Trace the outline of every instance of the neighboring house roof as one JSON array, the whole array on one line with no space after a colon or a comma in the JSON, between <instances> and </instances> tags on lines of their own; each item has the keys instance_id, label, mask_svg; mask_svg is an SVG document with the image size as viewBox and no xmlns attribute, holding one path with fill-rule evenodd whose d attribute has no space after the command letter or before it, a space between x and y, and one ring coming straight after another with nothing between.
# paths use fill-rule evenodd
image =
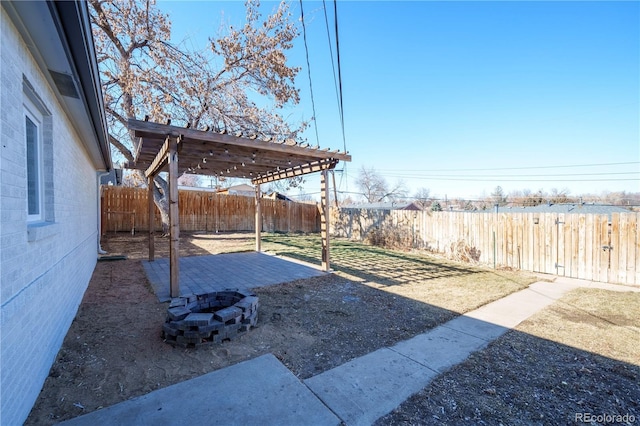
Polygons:
<instances>
[{"instance_id":1,"label":"neighboring house roof","mask_svg":"<svg viewBox=\"0 0 640 426\"><path fill-rule=\"evenodd\" d=\"M572 203L570 204L541 204L536 206L520 207L507 207L499 208L499 212L528 213L554 213L577 214L602 214L623 213L629 213L630 211L624 208L616 206L606 205Z\"/></svg>"},{"instance_id":2,"label":"neighboring house roof","mask_svg":"<svg viewBox=\"0 0 640 426\"><path fill-rule=\"evenodd\" d=\"M111 169L112 165L105 111L104 106L94 43L91 28L88 6L85 1L1 1L2 5L9 15L57 96L59 101L79 135L97 169Z\"/></svg>"},{"instance_id":3,"label":"neighboring house roof","mask_svg":"<svg viewBox=\"0 0 640 426\"><path fill-rule=\"evenodd\" d=\"M218 193L232 195L251 196L255 196L255 187L247 184L240 184L219 190Z\"/></svg>"},{"instance_id":4,"label":"neighboring house roof","mask_svg":"<svg viewBox=\"0 0 640 426\"><path fill-rule=\"evenodd\" d=\"M263 197L265 198L277 200L289 201L293 202L295 201L291 199L285 195L278 192L273 192Z\"/></svg>"},{"instance_id":5,"label":"neighboring house roof","mask_svg":"<svg viewBox=\"0 0 640 426\"><path fill-rule=\"evenodd\" d=\"M216 193L219 191L215 189L208 187L199 187L187 186L179 185L178 187L181 192L182 190L189 191L194 191L207 192Z\"/></svg>"},{"instance_id":6,"label":"neighboring house roof","mask_svg":"<svg viewBox=\"0 0 640 426\"><path fill-rule=\"evenodd\" d=\"M377 203L367 203L347 205L341 208L348 209L356 209L379 210L424 210L414 202L379 202Z\"/></svg>"}]
</instances>

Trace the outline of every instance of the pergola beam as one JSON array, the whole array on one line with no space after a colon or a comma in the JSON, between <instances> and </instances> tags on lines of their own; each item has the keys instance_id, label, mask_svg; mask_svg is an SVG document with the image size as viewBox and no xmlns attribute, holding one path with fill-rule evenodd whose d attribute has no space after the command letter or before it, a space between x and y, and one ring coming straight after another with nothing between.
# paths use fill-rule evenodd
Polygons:
<instances>
[{"instance_id":1,"label":"pergola beam","mask_svg":"<svg viewBox=\"0 0 640 426\"><path fill-rule=\"evenodd\" d=\"M176 143L180 143L180 135L176 132L172 132L171 134L167 135L163 144L150 165L144 172L146 177L153 176L157 175L165 166L168 162L169 151L170 143L171 143L170 139L175 139Z\"/></svg>"},{"instance_id":2,"label":"pergola beam","mask_svg":"<svg viewBox=\"0 0 640 426\"><path fill-rule=\"evenodd\" d=\"M350 161L350 155L336 151L320 150L301 146L297 144L291 145L284 143L276 143L259 139L254 139L213 132L207 132L200 130L188 128L183 128L155 123L129 119L128 122L128 128L135 132L135 137L150 138L157 138L159 134L167 134L167 129L174 131L181 135L184 142L189 144L193 142L211 142L228 145L230 147L238 147L259 149L263 151L286 153L296 153L302 155L309 155L322 158L334 158L341 160Z\"/></svg>"},{"instance_id":3,"label":"pergola beam","mask_svg":"<svg viewBox=\"0 0 640 426\"><path fill-rule=\"evenodd\" d=\"M146 177L155 176L158 172L164 168L168 161L168 157L170 137L167 136L164 143L158 152L155 158L152 162L150 166L144 172Z\"/></svg>"},{"instance_id":4,"label":"pergola beam","mask_svg":"<svg viewBox=\"0 0 640 426\"><path fill-rule=\"evenodd\" d=\"M316 161L306 164L274 172L269 172L265 175L252 179L252 183L259 184L267 183L287 178L290 178L311 173L335 168L338 162L338 160L331 158L323 160Z\"/></svg>"}]
</instances>

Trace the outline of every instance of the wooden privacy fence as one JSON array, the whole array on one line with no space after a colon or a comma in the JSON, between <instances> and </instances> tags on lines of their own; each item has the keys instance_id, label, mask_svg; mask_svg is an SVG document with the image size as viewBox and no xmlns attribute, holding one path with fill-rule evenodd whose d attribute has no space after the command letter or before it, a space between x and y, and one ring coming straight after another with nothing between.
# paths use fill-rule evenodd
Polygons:
<instances>
[{"instance_id":1,"label":"wooden privacy fence","mask_svg":"<svg viewBox=\"0 0 640 426\"><path fill-rule=\"evenodd\" d=\"M603 282L640 285L640 213L615 213L610 215L539 213L513 213L443 212L339 209L333 209L332 214L332 233L357 240L372 240L392 235L405 246L453 255L463 252L466 257L485 264Z\"/></svg>"},{"instance_id":2,"label":"wooden privacy fence","mask_svg":"<svg viewBox=\"0 0 640 426\"><path fill-rule=\"evenodd\" d=\"M187 232L196 231L222 232L227 231L255 231L255 198L235 195L226 195L203 191L179 190L179 211L180 229ZM133 231L149 231L147 189L136 188L103 186L101 195L102 217L102 232ZM320 232L319 211L317 205L278 200L261 199L262 231L269 232ZM155 221L155 230L162 231L160 215L156 210Z\"/></svg>"}]
</instances>

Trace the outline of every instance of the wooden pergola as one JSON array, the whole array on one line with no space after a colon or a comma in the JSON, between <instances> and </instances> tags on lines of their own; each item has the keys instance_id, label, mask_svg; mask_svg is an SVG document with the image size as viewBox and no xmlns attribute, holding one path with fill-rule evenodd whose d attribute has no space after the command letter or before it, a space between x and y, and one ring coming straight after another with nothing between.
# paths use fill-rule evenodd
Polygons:
<instances>
[{"instance_id":1,"label":"wooden pergola","mask_svg":"<svg viewBox=\"0 0 640 426\"><path fill-rule=\"evenodd\" d=\"M133 163L127 164L128 168L143 170L148 181L149 195L149 260L154 261L155 244L154 227L155 206L153 199L153 179L159 172L168 171L169 180L170 254L170 297L179 297L179 235L178 178L183 172L222 177L249 178L256 188L255 206L256 251L261 251L261 230L260 185L266 183L321 171L321 206L322 268L328 272L330 268L329 220L328 200L329 185L327 172L335 168L339 161L352 161L348 152L332 151L290 141L263 140L254 135L246 136L240 134L232 135L222 132L185 128L164 124L130 119L127 126L138 140Z\"/></svg>"}]
</instances>

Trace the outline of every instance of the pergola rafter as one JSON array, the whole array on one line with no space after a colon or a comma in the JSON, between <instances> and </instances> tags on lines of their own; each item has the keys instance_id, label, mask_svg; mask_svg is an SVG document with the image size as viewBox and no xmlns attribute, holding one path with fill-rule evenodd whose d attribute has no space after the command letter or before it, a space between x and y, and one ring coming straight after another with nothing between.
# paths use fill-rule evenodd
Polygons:
<instances>
[{"instance_id":1,"label":"pergola rafter","mask_svg":"<svg viewBox=\"0 0 640 426\"><path fill-rule=\"evenodd\" d=\"M184 128L165 124L129 119L128 128L139 141L133 163L127 164L127 168L143 170L149 181L149 223L153 224L154 209L152 191L153 177L168 168L169 176L170 250L171 297L179 297L179 258L178 254L179 236L177 179L182 173L190 173L222 177L247 178L256 186L256 250L260 251L261 214L260 209L260 184L322 171L321 186L322 265L324 270L329 271L329 241L328 188L327 171L335 168L339 161L351 161L351 157L347 152L333 151L312 147L289 140L263 140L255 136L232 135L222 132ZM150 224L149 235L149 261L154 259L154 229Z\"/></svg>"},{"instance_id":2,"label":"pergola rafter","mask_svg":"<svg viewBox=\"0 0 640 426\"><path fill-rule=\"evenodd\" d=\"M282 171L288 171L284 177L293 177L310 173L310 163L336 161L351 161L351 156L345 152L311 147L307 144L298 144L292 141L269 141L256 138L180 127L131 119L128 123L128 127L140 141L133 164L129 164L129 167L147 170L162 153L161 149L166 140L167 136L180 137L179 145L180 153L179 172L250 179L255 182L269 175L278 175Z\"/></svg>"}]
</instances>

